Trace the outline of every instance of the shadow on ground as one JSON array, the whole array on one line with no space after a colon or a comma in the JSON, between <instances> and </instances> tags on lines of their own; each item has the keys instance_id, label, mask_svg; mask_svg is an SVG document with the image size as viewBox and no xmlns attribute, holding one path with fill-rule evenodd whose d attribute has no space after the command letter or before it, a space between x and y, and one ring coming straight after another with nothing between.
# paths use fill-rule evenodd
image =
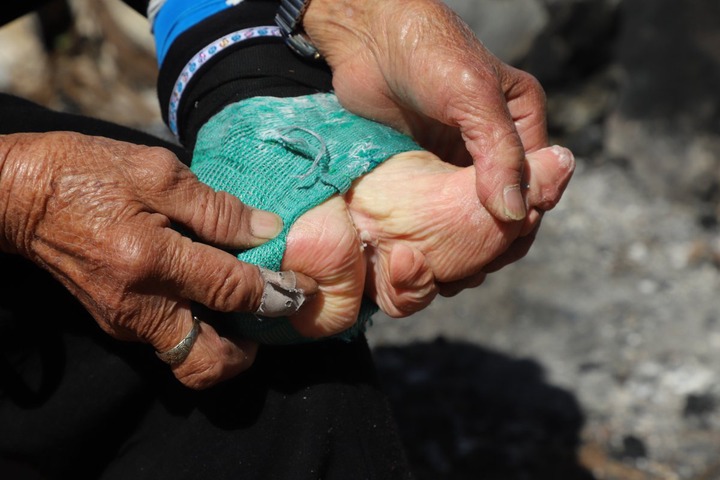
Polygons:
<instances>
[{"instance_id":1,"label":"shadow on ground","mask_svg":"<svg viewBox=\"0 0 720 480\"><path fill-rule=\"evenodd\" d=\"M577 455L584 416L575 397L567 391L547 383L542 367L533 360L512 358L468 343L451 342L440 339L430 343L420 343L399 347L379 347L374 351L381 380L389 395L410 460L418 480L440 479L529 480L593 480L593 475L579 464Z\"/></svg>"}]
</instances>

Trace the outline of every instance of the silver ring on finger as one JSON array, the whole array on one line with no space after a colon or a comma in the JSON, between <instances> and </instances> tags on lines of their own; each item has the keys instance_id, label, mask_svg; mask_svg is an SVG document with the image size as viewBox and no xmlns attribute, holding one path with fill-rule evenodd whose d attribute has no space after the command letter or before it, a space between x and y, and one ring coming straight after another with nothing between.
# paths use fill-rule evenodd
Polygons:
<instances>
[{"instance_id":1,"label":"silver ring on finger","mask_svg":"<svg viewBox=\"0 0 720 480\"><path fill-rule=\"evenodd\" d=\"M158 358L169 365L173 366L182 363L188 356L198 336L200 327L200 320L195 316L193 316L193 324L191 329L187 335L174 347L164 352L155 352Z\"/></svg>"}]
</instances>

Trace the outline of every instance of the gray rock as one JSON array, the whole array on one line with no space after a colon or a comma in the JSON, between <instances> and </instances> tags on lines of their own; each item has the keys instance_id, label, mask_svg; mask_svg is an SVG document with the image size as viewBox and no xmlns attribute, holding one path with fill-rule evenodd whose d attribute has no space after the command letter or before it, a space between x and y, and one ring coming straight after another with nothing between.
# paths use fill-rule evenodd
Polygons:
<instances>
[{"instance_id":1,"label":"gray rock","mask_svg":"<svg viewBox=\"0 0 720 480\"><path fill-rule=\"evenodd\" d=\"M621 71L621 81L618 92L618 103L607 124L606 150L611 155L621 155L628 158L641 186L658 195L697 205L700 214L718 215L714 211L720 200L720 102L717 95L720 82L720 45L717 26L720 19L720 3L692 0L679 4L670 0L627 0L623 3L624 25L617 47L617 61Z\"/></svg>"},{"instance_id":2,"label":"gray rock","mask_svg":"<svg viewBox=\"0 0 720 480\"><path fill-rule=\"evenodd\" d=\"M546 215L537 241L526 258L489 277L483 286L450 299L437 299L428 309L405 320L377 316L368 338L377 350L381 372L390 367L382 363L388 348L418 358L420 346L432 362L432 339L443 338L446 343L466 342L504 357L506 361L534 361L543 372L547 387L557 387L573 394L585 419L578 427L580 464L588 470L551 478L580 478L589 472L600 478L624 479L637 478L678 479L717 478L720 441L720 413L716 403L720 393L720 230L718 226L720 158L720 5L701 0L678 3L670 0L578 1L545 1L550 18L521 64L542 80L548 94L549 124L553 141L572 146L578 155L578 169L560 205ZM526 448L531 437L527 428L525 440L475 432L474 441L488 440L509 450ZM485 379L488 390L499 388L487 374L467 368L466 384ZM547 478L517 473L518 464L507 462L502 478ZM470 417L458 407L454 423L473 422L482 415ZM397 394L399 410L411 401ZM438 415L437 404L429 402L427 411ZM524 411L516 405L515 416L502 417L508 422ZM549 405L536 398L540 411ZM471 354L458 346L457 356ZM437 447L448 453L449 445Z\"/></svg>"},{"instance_id":3,"label":"gray rock","mask_svg":"<svg viewBox=\"0 0 720 480\"><path fill-rule=\"evenodd\" d=\"M505 62L514 63L525 57L530 50L535 39L546 26L548 22L548 14L545 7L540 0L445 0L446 4L465 20L488 49Z\"/></svg>"}]
</instances>

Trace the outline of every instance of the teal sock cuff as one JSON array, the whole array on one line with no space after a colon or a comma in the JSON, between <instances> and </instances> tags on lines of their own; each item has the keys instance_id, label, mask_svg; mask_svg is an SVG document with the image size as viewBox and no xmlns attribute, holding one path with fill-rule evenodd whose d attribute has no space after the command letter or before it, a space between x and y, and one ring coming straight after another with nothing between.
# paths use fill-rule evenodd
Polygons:
<instances>
[{"instance_id":1,"label":"teal sock cuff","mask_svg":"<svg viewBox=\"0 0 720 480\"><path fill-rule=\"evenodd\" d=\"M238 259L276 271L280 269L289 229L301 215L334 195L346 193L354 181L396 153L421 149L411 138L388 127L352 114L344 109L332 93L289 98L256 97L230 105L214 116L199 132L191 168L200 180L217 190L227 191L253 207L278 213L284 221L284 229L278 237L260 246L238 253ZM271 319L248 314L233 314L237 333L263 343L296 343L304 340L293 328L287 319ZM377 307L365 298L356 326L338 336L349 339L363 331Z\"/></svg>"}]
</instances>

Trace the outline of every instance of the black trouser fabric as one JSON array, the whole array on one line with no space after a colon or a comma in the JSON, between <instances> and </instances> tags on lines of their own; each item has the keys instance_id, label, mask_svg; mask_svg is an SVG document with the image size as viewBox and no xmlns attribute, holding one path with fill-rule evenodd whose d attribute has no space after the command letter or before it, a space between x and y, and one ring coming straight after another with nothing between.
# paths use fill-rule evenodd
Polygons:
<instances>
[{"instance_id":1,"label":"black trouser fabric","mask_svg":"<svg viewBox=\"0 0 720 480\"><path fill-rule=\"evenodd\" d=\"M351 343L328 341L299 346L262 347L251 370L214 388L197 392L183 387L147 345L117 341L104 334L78 302L50 275L19 256L0 254L0 478L157 480L172 479L278 479L411 479L385 395L379 388L369 347L363 338ZM188 154L179 147L134 130L98 120L51 111L13 96L0 95L0 133L27 131L71 130L171 149L187 162Z\"/></svg>"}]
</instances>

